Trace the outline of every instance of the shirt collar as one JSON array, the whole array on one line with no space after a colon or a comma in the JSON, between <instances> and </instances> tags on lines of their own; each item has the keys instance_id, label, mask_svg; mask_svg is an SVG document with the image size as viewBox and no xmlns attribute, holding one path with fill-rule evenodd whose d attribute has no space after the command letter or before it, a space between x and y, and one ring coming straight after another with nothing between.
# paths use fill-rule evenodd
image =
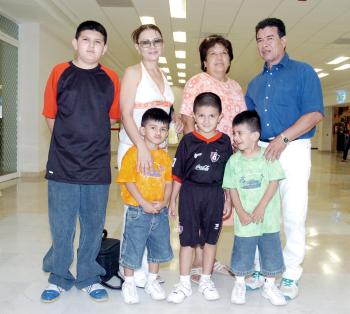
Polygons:
<instances>
[{"instance_id":1,"label":"shirt collar","mask_svg":"<svg viewBox=\"0 0 350 314\"><path fill-rule=\"evenodd\" d=\"M281 66L285 67L287 66L289 61L289 57L287 53L285 53L283 57L279 63L275 65L273 65L272 69L276 67L281 67ZM262 72L263 74L266 70L269 71L269 69L267 64L265 61L264 66Z\"/></svg>"}]
</instances>

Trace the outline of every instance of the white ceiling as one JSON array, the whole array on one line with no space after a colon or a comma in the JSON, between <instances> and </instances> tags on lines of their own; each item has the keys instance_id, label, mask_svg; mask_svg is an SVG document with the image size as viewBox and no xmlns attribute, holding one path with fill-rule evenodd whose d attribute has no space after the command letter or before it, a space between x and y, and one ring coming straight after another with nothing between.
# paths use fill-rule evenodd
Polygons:
<instances>
[{"instance_id":1,"label":"white ceiling","mask_svg":"<svg viewBox=\"0 0 350 314\"><path fill-rule=\"evenodd\" d=\"M325 94L335 93L335 89L346 89L350 92L350 70L334 71L334 66L324 64L338 56L350 56L350 0L309 0L305 1L289 0L187 0L187 19L174 19L170 17L168 0L8 0L0 0L0 11L18 23L32 21L39 22L69 45L77 24L88 19L95 19L106 26L108 33L108 62L121 75L126 67L139 61L130 36L133 30L140 25L139 16L154 16L157 24L162 30L166 48L165 54L174 84L178 84L176 63L182 61L175 58L174 49L183 49L187 51L186 68L187 79L200 71L198 46L204 36L213 33L219 33L231 40L234 51L234 58L230 73L230 77L238 81L244 89L249 81L262 67L262 62L257 53L255 39L255 26L258 21L269 16L281 18L286 24L288 41L287 50L291 57L307 62L314 67L321 68L330 74L321 80ZM173 43L172 31L187 31L187 43ZM131 7L102 7L97 3L102 1L117 4L129 2ZM346 44L337 44L333 42L343 38Z\"/></svg>"}]
</instances>

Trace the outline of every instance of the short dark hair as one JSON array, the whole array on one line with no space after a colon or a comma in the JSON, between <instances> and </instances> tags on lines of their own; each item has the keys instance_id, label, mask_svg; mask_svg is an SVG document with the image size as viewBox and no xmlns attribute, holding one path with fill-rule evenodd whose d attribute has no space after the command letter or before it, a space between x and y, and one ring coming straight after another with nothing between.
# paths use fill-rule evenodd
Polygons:
<instances>
[{"instance_id":1,"label":"short dark hair","mask_svg":"<svg viewBox=\"0 0 350 314\"><path fill-rule=\"evenodd\" d=\"M169 126L169 115L163 110L159 108L152 108L145 111L145 112L142 117L141 124L142 127L145 127L147 123L147 122L152 121L160 122L168 126Z\"/></svg>"},{"instance_id":2,"label":"short dark hair","mask_svg":"<svg viewBox=\"0 0 350 314\"><path fill-rule=\"evenodd\" d=\"M222 105L220 97L216 94L211 92L203 92L205 93L201 93L195 98L193 108L193 112L196 113L197 109L201 107L208 106L210 106L215 108L219 111L220 115L222 111Z\"/></svg>"},{"instance_id":3,"label":"short dark hair","mask_svg":"<svg viewBox=\"0 0 350 314\"><path fill-rule=\"evenodd\" d=\"M135 30L133 31L131 36L135 44L136 44L140 43L138 42L140 34L145 30L153 30L159 33L161 37L163 37L161 32L158 26L157 26L153 24L145 24L140 26Z\"/></svg>"},{"instance_id":4,"label":"short dark hair","mask_svg":"<svg viewBox=\"0 0 350 314\"><path fill-rule=\"evenodd\" d=\"M280 19L276 18L266 18L258 23L255 28L256 33L256 37L257 36L258 31L265 28L266 27L276 27L278 31L278 34L280 38L284 37L286 34L286 30L284 22Z\"/></svg>"},{"instance_id":5,"label":"short dark hair","mask_svg":"<svg viewBox=\"0 0 350 314\"><path fill-rule=\"evenodd\" d=\"M204 62L206 61L208 50L217 44L221 45L226 49L228 53L230 58L230 63L233 59L233 53L232 46L231 42L220 35L213 34L205 38L201 43L199 47L200 58L201 62L201 67L202 71L206 72L206 68ZM229 72L230 68L230 66L229 66L226 72L227 73Z\"/></svg>"},{"instance_id":6,"label":"short dark hair","mask_svg":"<svg viewBox=\"0 0 350 314\"><path fill-rule=\"evenodd\" d=\"M81 23L77 28L75 36L75 38L77 41L82 31L89 30L93 30L98 32L102 34L104 38L104 44L108 43L107 42L107 32L104 26L98 22L92 20L88 20Z\"/></svg>"},{"instance_id":7,"label":"short dark hair","mask_svg":"<svg viewBox=\"0 0 350 314\"><path fill-rule=\"evenodd\" d=\"M233 127L239 125L243 124L247 124L250 131L253 132L259 132L260 135L261 133L261 124L259 116L256 111L243 111L235 116L233 120L232 125Z\"/></svg>"}]
</instances>

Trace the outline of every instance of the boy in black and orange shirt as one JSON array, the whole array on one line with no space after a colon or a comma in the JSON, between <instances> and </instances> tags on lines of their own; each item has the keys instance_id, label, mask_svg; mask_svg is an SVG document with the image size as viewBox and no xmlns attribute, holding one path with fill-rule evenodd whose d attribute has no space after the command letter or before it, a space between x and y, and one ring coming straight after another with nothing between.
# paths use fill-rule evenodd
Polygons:
<instances>
[{"instance_id":1,"label":"boy in black and orange shirt","mask_svg":"<svg viewBox=\"0 0 350 314\"><path fill-rule=\"evenodd\" d=\"M68 290L73 286L87 292L91 298L97 301L107 300L108 294L100 284L100 276L106 272L96 261L100 246L111 179L110 158L110 125L119 119L119 81L116 73L106 67L99 64L99 60L106 51L107 32L102 25L94 21L85 21L78 26L75 37L72 42L76 55L75 60L55 66L46 84L43 113L52 134L47 165L49 221L52 239L52 245L42 262L44 271L50 272L49 285L42 293L41 300L46 303L55 301L64 290ZM69 270L74 256L73 245L77 217L80 223L80 238L77 259L77 274L76 279Z\"/></svg>"}]
</instances>

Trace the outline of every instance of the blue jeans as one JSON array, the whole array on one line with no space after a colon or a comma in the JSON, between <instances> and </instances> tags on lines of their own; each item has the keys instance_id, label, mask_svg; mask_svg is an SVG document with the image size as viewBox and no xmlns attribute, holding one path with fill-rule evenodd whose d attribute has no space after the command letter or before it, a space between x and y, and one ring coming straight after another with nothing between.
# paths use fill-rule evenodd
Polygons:
<instances>
[{"instance_id":1,"label":"blue jeans","mask_svg":"<svg viewBox=\"0 0 350 314\"><path fill-rule=\"evenodd\" d=\"M106 208L108 199L109 185L88 185L72 184L48 180L48 197L49 219L52 241L52 245L43 260L43 270L50 273L48 281L61 287L67 291L74 285L79 289L95 283L100 282L100 276L105 274L105 270L95 261L100 248L103 228L105 221ZM80 231L79 248L77 254L77 275L76 280L69 270L74 258L74 253L73 244L76 228L77 218L79 218L80 226Z\"/></svg>"},{"instance_id":2,"label":"blue jeans","mask_svg":"<svg viewBox=\"0 0 350 314\"><path fill-rule=\"evenodd\" d=\"M133 206L129 205L126 215L125 227L122 246L120 262L121 265L130 269L137 269L141 267L143 255L146 247L147 249L147 257L148 263L164 263L169 261L174 257L170 243L170 232L167 208L163 208L159 214L154 214L144 213L142 206Z\"/></svg>"},{"instance_id":3,"label":"blue jeans","mask_svg":"<svg viewBox=\"0 0 350 314\"><path fill-rule=\"evenodd\" d=\"M231 271L238 276L245 276L251 274L254 270L254 261L256 249L258 246L261 271L262 275L270 277L274 277L284 272L285 268L280 239L279 232L274 233L266 233L260 236L244 237L235 236L231 261Z\"/></svg>"}]
</instances>

